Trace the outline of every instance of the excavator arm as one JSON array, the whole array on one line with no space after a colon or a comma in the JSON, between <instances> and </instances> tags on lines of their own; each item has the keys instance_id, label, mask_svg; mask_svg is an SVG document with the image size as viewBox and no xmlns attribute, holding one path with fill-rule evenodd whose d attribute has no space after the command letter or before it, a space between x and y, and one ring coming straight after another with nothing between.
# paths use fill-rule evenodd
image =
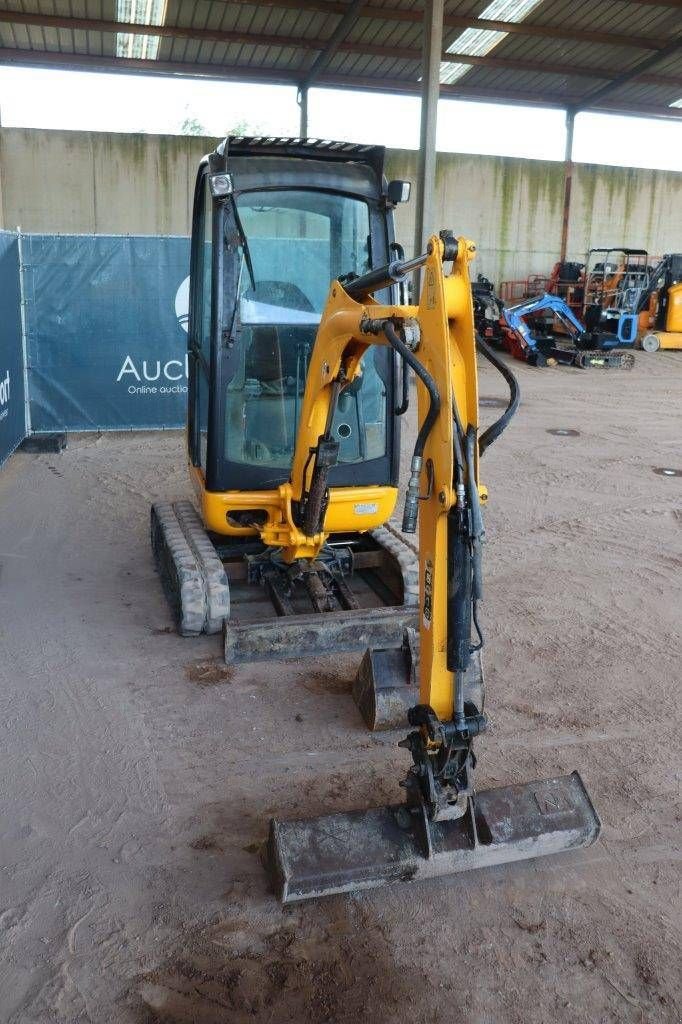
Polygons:
<instances>
[{"instance_id":1,"label":"excavator arm","mask_svg":"<svg viewBox=\"0 0 682 1024\"><path fill-rule=\"evenodd\" d=\"M419 548L422 619L420 634L421 679L420 702L432 708L441 719L464 718L463 702L455 679L469 667L472 612L481 594L481 547L483 531L478 473L478 405L476 355L468 265L476 250L469 240L446 235L431 238L423 262L423 283L419 306L381 305L372 299L367 289L376 286L376 271L345 286L337 281L332 284L310 361L293 463L288 508L292 527L300 532L300 539L284 556L292 560L311 548L319 551L326 538L324 527L329 473L339 451L330 429L339 396L361 373L363 355L373 345L391 345L413 368L417 378L419 431L413 454L402 528L414 534L420 512Z\"/></svg>"},{"instance_id":2,"label":"excavator arm","mask_svg":"<svg viewBox=\"0 0 682 1024\"><path fill-rule=\"evenodd\" d=\"M265 862L276 890L284 902L381 885L388 881L440 874L587 845L596 839L600 824L578 774L475 795L473 741L488 725L482 706L467 699L465 680L474 653L483 645L476 610L482 595L483 489L479 482L479 453L500 434L519 402L513 376L483 344L478 346L506 377L512 393L507 413L479 438L476 348L468 265L476 249L470 241L444 232L431 238L426 254L407 263L393 263L347 283L333 282L309 366L287 503L288 526L295 541L284 555L292 560L323 546L328 474L338 452L330 429L339 395L361 372L363 356L372 344L391 345L416 373L418 397L418 427L404 509L403 531L419 533L420 608L418 642L419 701L406 714L412 730L401 743L413 760L402 783L406 799L402 805L299 821L272 821ZM418 306L381 305L371 295L421 266L423 282Z\"/></svg>"}]
</instances>

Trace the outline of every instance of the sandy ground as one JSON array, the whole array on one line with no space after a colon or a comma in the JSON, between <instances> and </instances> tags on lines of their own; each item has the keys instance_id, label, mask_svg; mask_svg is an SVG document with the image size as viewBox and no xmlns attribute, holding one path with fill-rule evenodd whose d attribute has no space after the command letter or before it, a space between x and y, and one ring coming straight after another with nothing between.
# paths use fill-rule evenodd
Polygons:
<instances>
[{"instance_id":1,"label":"sandy ground","mask_svg":"<svg viewBox=\"0 0 682 1024\"><path fill-rule=\"evenodd\" d=\"M681 1019L678 805L682 478L656 475L652 467L681 468L682 354L639 355L633 373L518 368L524 402L514 425L484 458L483 477L489 488L486 604L488 708L494 727L479 745L479 787L581 770L604 822L602 839L586 852L281 910L268 894L257 854L271 814L311 814L397 799L407 755L395 747L397 735L367 735L348 694L356 658L225 671L218 638L185 641L174 634L148 549L147 520L150 501L188 494L179 434L75 436L61 456L15 455L0 474L0 1020L17 1024L90 1021L99 1024L210 1024L214 1022L486 1022L672 1022ZM497 376L484 367L480 387L484 397L503 394ZM577 429L581 436L552 436L551 428Z\"/></svg>"}]
</instances>

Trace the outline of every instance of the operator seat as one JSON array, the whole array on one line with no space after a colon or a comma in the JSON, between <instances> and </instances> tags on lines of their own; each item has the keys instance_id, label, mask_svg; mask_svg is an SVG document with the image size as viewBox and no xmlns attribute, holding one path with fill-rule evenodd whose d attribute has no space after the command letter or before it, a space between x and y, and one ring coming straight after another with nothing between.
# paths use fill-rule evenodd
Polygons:
<instances>
[{"instance_id":1,"label":"operator seat","mask_svg":"<svg viewBox=\"0 0 682 1024\"><path fill-rule=\"evenodd\" d=\"M289 449L293 441L294 426L291 420L291 401L286 399L284 394L282 362L279 335L276 325L254 325L251 329L251 337L245 358L246 393L244 403L244 442L245 454L249 460L263 463L280 462L290 458Z\"/></svg>"},{"instance_id":2,"label":"operator seat","mask_svg":"<svg viewBox=\"0 0 682 1024\"><path fill-rule=\"evenodd\" d=\"M249 379L254 379L263 384L270 384L281 381L283 375L280 345L277 327L273 325L254 325L251 329L251 340L246 356L245 376Z\"/></svg>"}]
</instances>

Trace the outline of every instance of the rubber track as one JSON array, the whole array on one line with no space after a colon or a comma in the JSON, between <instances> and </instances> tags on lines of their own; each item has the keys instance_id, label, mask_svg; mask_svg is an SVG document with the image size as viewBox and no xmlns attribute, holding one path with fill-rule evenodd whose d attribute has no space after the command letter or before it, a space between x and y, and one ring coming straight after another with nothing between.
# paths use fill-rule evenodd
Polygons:
<instances>
[{"instance_id":1,"label":"rubber track","mask_svg":"<svg viewBox=\"0 0 682 1024\"><path fill-rule=\"evenodd\" d=\"M408 607L419 606L419 579L418 556L416 550L389 526L382 526L369 531L370 535L397 561L403 580L403 604Z\"/></svg>"},{"instance_id":2,"label":"rubber track","mask_svg":"<svg viewBox=\"0 0 682 1024\"><path fill-rule=\"evenodd\" d=\"M157 503L151 507L151 544L163 587L174 614L179 633L184 636L195 636L204 633L219 633L230 612L229 583L223 566L191 501L179 501L174 503Z\"/></svg>"}]
</instances>

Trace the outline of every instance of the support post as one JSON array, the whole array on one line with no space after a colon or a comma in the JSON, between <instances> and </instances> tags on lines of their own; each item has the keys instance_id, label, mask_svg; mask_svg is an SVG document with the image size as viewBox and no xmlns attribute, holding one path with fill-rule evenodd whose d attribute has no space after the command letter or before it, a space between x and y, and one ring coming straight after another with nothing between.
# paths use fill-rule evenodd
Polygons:
<instances>
[{"instance_id":1,"label":"support post","mask_svg":"<svg viewBox=\"0 0 682 1024\"><path fill-rule=\"evenodd\" d=\"M300 110L300 116L299 137L304 139L308 137L308 89L306 85L299 88L297 96L297 100Z\"/></svg>"},{"instance_id":2,"label":"support post","mask_svg":"<svg viewBox=\"0 0 682 1024\"><path fill-rule=\"evenodd\" d=\"M566 140L564 170L564 195L562 228L560 250L560 261L564 262L566 258L570 212L573 164L573 142L575 117L576 111L569 108L566 113Z\"/></svg>"},{"instance_id":3,"label":"support post","mask_svg":"<svg viewBox=\"0 0 682 1024\"><path fill-rule=\"evenodd\" d=\"M3 181L4 173L4 162L5 150L2 139L2 128L1 109L0 111L0 230L4 229L5 225L4 216Z\"/></svg>"},{"instance_id":4,"label":"support post","mask_svg":"<svg viewBox=\"0 0 682 1024\"><path fill-rule=\"evenodd\" d=\"M24 419L25 423L24 432L27 437L31 434L32 430L28 368L28 345L27 341L28 319L25 280L26 267L24 261L24 252L21 226L16 226L19 268L21 338L22 346L22 364L24 395Z\"/></svg>"},{"instance_id":5,"label":"support post","mask_svg":"<svg viewBox=\"0 0 682 1024\"><path fill-rule=\"evenodd\" d=\"M423 34L423 53L422 58L420 143L418 181L418 200L416 212L414 255L423 252L426 240L436 228L435 216L436 140L437 110L440 88L440 67L442 51L444 0L426 0L424 11Z\"/></svg>"}]
</instances>

